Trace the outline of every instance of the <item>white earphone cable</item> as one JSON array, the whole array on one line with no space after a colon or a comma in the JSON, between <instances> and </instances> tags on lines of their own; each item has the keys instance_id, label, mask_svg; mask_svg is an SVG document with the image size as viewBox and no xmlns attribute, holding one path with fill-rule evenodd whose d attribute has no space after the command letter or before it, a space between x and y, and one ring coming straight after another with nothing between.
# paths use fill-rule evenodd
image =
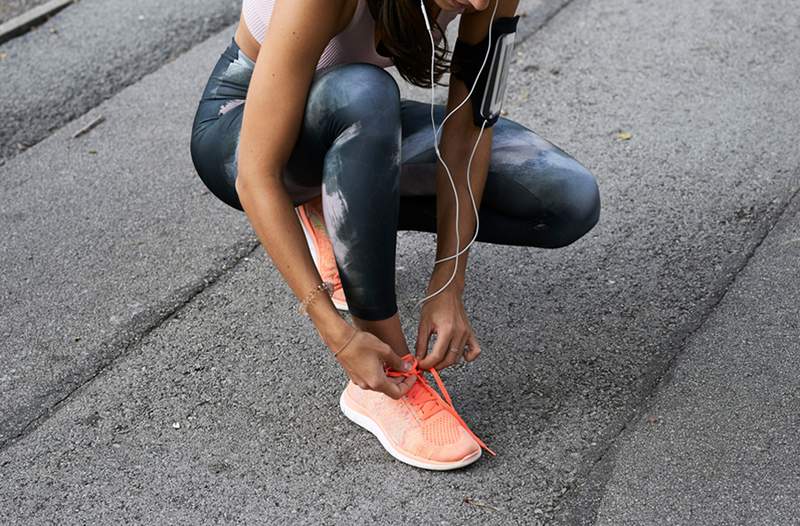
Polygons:
<instances>
[{"instance_id":1,"label":"white earphone cable","mask_svg":"<svg viewBox=\"0 0 800 526\"><path fill-rule=\"evenodd\" d=\"M434 75L435 59L435 43L424 0L420 0L423 15L430 38L432 51L431 56L431 122L434 133L434 147L437 158L442 164L451 184L455 200L455 214L456 252L452 255L434 261L434 264L455 258L453 272L448 281L436 291L417 302L414 307L418 307L426 301L442 291L452 282L456 275L458 268L458 256L467 251L477 238L479 226L479 215L471 185L471 168L473 159L482 138L487 122L484 118L479 134L468 161L467 170L467 185L476 221L475 233L470 241L464 248L460 250L459 211L459 203L457 189L451 171L442 156L438 144L438 137L448 119L460 109L471 98L490 55L491 49L492 24L500 1L496 0L489 25L488 36L489 45L483 62L479 70L475 81L466 98L445 117L439 127L436 126L434 109L435 103L435 79Z\"/></svg>"}]
</instances>

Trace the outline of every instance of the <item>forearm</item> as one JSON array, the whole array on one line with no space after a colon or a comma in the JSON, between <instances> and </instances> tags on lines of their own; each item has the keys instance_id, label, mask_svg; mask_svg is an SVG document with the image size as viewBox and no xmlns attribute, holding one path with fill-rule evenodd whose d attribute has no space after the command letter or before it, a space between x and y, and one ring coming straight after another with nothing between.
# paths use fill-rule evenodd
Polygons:
<instances>
[{"instance_id":1,"label":"forearm","mask_svg":"<svg viewBox=\"0 0 800 526\"><path fill-rule=\"evenodd\" d=\"M456 198L444 167L439 163L437 171L437 259L452 255L467 245L475 234L476 221L467 184L469 179L476 207L480 206L491 156L493 127L486 128L478 145L468 175L467 168L470 155L480 132L480 127L474 126L471 96L445 124L440 141L441 154L448 166L455 182L458 205L458 217L456 217ZM487 8L462 15L458 39L473 45L487 38L491 21L515 15L519 0L496 0L488 3ZM447 108L448 113L467 99L470 86L466 86L460 79L451 74ZM439 288L450 279L456 264L455 258L436 265L429 286L429 293ZM468 250L459 256L454 282L456 287L463 291ZM459 232L457 240L455 231L457 224Z\"/></svg>"},{"instance_id":2,"label":"forearm","mask_svg":"<svg viewBox=\"0 0 800 526\"><path fill-rule=\"evenodd\" d=\"M469 157L481 130L473 124L471 109L469 104L464 104L445 124L440 142L441 155L450 169L455 185L458 197L458 250L463 249L472 239L475 233L476 221L467 183L467 172ZM452 186L443 165L439 163L437 173L437 259L453 255L457 251L456 242L456 204ZM469 179L476 208L480 206L487 176L491 151L492 128L485 128L471 165ZM434 268L430 288L437 291L452 275L455 262L454 258L447 261L439 263ZM468 91L461 81L451 78L452 86L448 103L448 114L467 96ZM468 250L458 257L458 267L453 285L463 291Z\"/></svg>"},{"instance_id":3,"label":"forearm","mask_svg":"<svg viewBox=\"0 0 800 526\"><path fill-rule=\"evenodd\" d=\"M278 176L245 178L241 176L237 179L236 188L243 208L258 237L272 261L298 299L303 299L321 280L310 253L291 200ZM345 340L352 330L337 312L329 296L324 291L319 293L307 310L323 339L329 345Z\"/></svg>"}]
</instances>

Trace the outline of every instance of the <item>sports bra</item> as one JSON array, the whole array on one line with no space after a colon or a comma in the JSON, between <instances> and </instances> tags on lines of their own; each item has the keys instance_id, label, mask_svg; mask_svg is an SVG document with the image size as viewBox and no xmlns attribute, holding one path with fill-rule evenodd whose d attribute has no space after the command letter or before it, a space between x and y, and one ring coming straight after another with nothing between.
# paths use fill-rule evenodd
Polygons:
<instances>
[{"instance_id":1,"label":"sports bra","mask_svg":"<svg viewBox=\"0 0 800 526\"><path fill-rule=\"evenodd\" d=\"M359 0L351 21L346 28L332 38L324 50L316 67L317 70L330 66L344 63L359 62L369 63L385 68L393 65L391 58L379 55L375 49L374 42L374 20L367 5L366 0ZM276 0L243 0L242 12L245 24L255 39L261 44L264 38ZM461 13L454 11L446 11L442 10L436 20L444 30L454 18ZM442 37L434 30L435 41L439 41Z\"/></svg>"}]
</instances>

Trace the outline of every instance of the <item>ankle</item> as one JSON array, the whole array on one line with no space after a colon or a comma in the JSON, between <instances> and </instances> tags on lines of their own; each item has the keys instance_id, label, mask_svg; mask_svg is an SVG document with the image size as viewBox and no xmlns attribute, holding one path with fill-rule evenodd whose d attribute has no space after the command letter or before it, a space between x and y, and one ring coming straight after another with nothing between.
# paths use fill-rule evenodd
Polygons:
<instances>
[{"instance_id":1,"label":"ankle","mask_svg":"<svg viewBox=\"0 0 800 526\"><path fill-rule=\"evenodd\" d=\"M353 324L357 327L376 336L389 346L397 355L401 357L411 353L408 345L399 320L399 313L395 313L392 317L382 320L374 321L364 320L352 315Z\"/></svg>"}]
</instances>

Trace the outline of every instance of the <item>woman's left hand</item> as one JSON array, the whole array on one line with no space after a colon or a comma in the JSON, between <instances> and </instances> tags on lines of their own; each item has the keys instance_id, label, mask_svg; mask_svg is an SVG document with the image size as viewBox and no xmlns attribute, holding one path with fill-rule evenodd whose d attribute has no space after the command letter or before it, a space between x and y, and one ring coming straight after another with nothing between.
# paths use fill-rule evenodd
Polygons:
<instances>
[{"instance_id":1,"label":"woman's left hand","mask_svg":"<svg viewBox=\"0 0 800 526\"><path fill-rule=\"evenodd\" d=\"M458 362L463 355L465 360L470 362L476 359L481 351L475 335L467 317L460 292L454 288L447 288L423 304L418 330L416 346L416 356L420 370L433 368L440 370ZM432 334L436 334L436 340L432 350L428 354L428 344Z\"/></svg>"}]
</instances>

